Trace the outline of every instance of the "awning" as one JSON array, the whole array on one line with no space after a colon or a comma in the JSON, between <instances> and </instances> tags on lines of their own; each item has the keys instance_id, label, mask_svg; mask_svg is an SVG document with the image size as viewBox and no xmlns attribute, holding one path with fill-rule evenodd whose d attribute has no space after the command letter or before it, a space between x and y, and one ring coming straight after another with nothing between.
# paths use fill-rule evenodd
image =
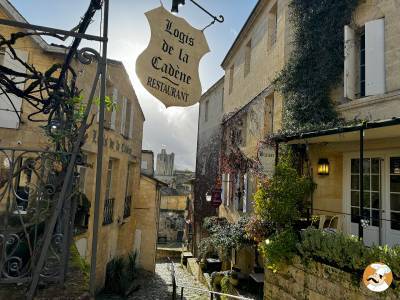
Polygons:
<instances>
[{"instance_id":1,"label":"awning","mask_svg":"<svg viewBox=\"0 0 400 300\"><path fill-rule=\"evenodd\" d=\"M358 141L360 137L360 130L364 130L364 140L373 140L378 139L400 137L400 117L387 120L366 122L350 126L346 126L334 128L315 131L311 131L286 135L281 135L274 138L275 141L279 143L296 144L305 144L328 143Z\"/></svg>"}]
</instances>

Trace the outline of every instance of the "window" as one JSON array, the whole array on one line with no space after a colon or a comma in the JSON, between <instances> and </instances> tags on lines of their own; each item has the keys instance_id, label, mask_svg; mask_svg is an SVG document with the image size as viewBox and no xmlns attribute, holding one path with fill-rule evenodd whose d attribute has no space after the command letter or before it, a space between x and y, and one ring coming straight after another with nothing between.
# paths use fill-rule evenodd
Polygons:
<instances>
[{"instance_id":1,"label":"window","mask_svg":"<svg viewBox=\"0 0 400 300\"><path fill-rule=\"evenodd\" d=\"M400 157L391 157L390 160L390 221L390 226L392 230L400 230Z\"/></svg>"},{"instance_id":2,"label":"window","mask_svg":"<svg viewBox=\"0 0 400 300\"><path fill-rule=\"evenodd\" d=\"M231 94L233 90L234 76L234 66L233 64L230 68L229 73L229 94Z\"/></svg>"},{"instance_id":3,"label":"window","mask_svg":"<svg viewBox=\"0 0 400 300\"><path fill-rule=\"evenodd\" d=\"M105 201L104 205L103 224L103 225L107 225L113 223L114 200L114 198L111 198L112 194L112 183L113 169L114 161L110 158L108 165L106 181Z\"/></svg>"},{"instance_id":4,"label":"window","mask_svg":"<svg viewBox=\"0 0 400 300\"><path fill-rule=\"evenodd\" d=\"M265 107L264 122L265 134L269 134L273 133L274 127L273 129L274 117L274 95L272 92L272 95L268 96L265 100Z\"/></svg>"},{"instance_id":5,"label":"window","mask_svg":"<svg viewBox=\"0 0 400 300\"><path fill-rule=\"evenodd\" d=\"M208 121L209 105L209 101L208 99L205 103L205 106L204 119L206 123Z\"/></svg>"},{"instance_id":6,"label":"window","mask_svg":"<svg viewBox=\"0 0 400 300\"><path fill-rule=\"evenodd\" d=\"M365 78L365 70L366 72L365 66L366 68L365 61L365 32L362 32L360 36L360 97L365 97L366 93L365 92L366 83Z\"/></svg>"},{"instance_id":7,"label":"window","mask_svg":"<svg viewBox=\"0 0 400 300\"><path fill-rule=\"evenodd\" d=\"M123 136L125 134L126 116L127 107L128 103L128 99L124 97L122 101L121 116L120 132Z\"/></svg>"},{"instance_id":8,"label":"window","mask_svg":"<svg viewBox=\"0 0 400 300\"><path fill-rule=\"evenodd\" d=\"M117 111L116 107L118 106L118 90L115 88L114 87L112 97L113 105L111 113L110 128L110 129L115 130L116 128L116 119Z\"/></svg>"},{"instance_id":9,"label":"window","mask_svg":"<svg viewBox=\"0 0 400 300\"><path fill-rule=\"evenodd\" d=\"M127 173L126 187L124 205L124 211L123 218L127 218L131 216L132 196L133 176L133 169L134 165L129 163Z\"/></svg>"},{"instance_id":10,"label":"window","mask_svg":"<svg viewBox=\"0 0 400 300\"><path fill-rule=\"evenodd\" d=\"M108 129L111 129L111 125L112 119L113 109L108 107L107 108L107 104L105 107L104 122L104 127ZM112 88L109 86L107 86L107 89L108 91ZM111 98L112 101L113 97L112 95L111 95L106 95Z\"/></svg>"},{"instance_id":11,"label":"window","mask_svg":"<svg viewBox=\"0 0 400 300\"><path fill-rule=\"evenodd\" d=\"M384 94L386 89L385 84L385 60L384 37L385 26L383 18L365 23L365 26L358 32L349 26L345 26L345 62L344 85L344 94L345 98L352 99L375 95Z\"/></svg>"},{"instance_id":12,"label":"window","mask_svg":"<svg viewBox=\"0 0 400 300\"><path fill-rule=\"evenodd\" d=\"M147 170L148 168L148 162L146 160L142 160L141 163L141 169L143 170Z\"/></svg>"},{"instance_id":13,"label":"window","mask_svg":"<svg viewBox=\"0 0 400 300\"><path fill-rule=\"evenodd\" d=\"M126 109L125 124L123 135L124 137L128 138L132 138L133 136L133 112L132 105L131 101L127 101Z\"/></svg>"},{"instance_id":14,"label":"window","mask_svg":"<svg viewBox=\"0 0 400 300\"><path fill-rule=\"evenodd\" d=\"M380 222L380 214L379 216L380 203L381 177L380 158L366 158L363 162L363 179L364 201L364 217L368 220L370 225L378 227ZM360 159L352 159L351 162L351 222L355 223L359 223L360 215L360 178L359 174L360 164Z\"/></svg>"},{"instance_id":15,"label":"window","mask_svg":"<svg viewBox=\"0 0 400 300\"><path fill-rule=\"evenodd\" d=\"M246 44L245 53L245 61L244 72L244 76L246 77L250 71L251 67L251 60L252 44L251 40Z\"/></svg>"},{"instance_id":16,"label":"window","mask_svg":"<svg viewBox=\"0 0 400 300\"><path fill-rule=\"evenodd\" d=\"M271 9L268 15L268 43L270 49L276 42L277 38L278 18L277 3L275 3L273 7Z\"/></svg>"},{"instance_id":17,"label":"window","mask_svg":"<svg viewBox=\"0 0 400 300\"><path fill-rule=\"evenodd\" d=\"M19 128L20 121L18 116L15 111L21 115L22 105L22 99L10 93L4 95L0 90L0 127L5 128L10 128L15 129ZM26 68L20 63L13 59L8 49L0 48L0 65L21 73L26 73ZM28 60L28 52L15 49L16 54L22 61L27 62ZM17 88L23 89L24 87L23 78L15 77L13 81L22 83L17 84Z\"/></svg>"}]
</instances>

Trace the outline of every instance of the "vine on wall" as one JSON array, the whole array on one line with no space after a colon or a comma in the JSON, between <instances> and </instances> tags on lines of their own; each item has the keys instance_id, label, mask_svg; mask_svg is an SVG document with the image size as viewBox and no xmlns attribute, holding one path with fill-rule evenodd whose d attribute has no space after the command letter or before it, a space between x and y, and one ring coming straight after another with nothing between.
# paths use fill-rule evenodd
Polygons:
<instances>
[{"instance_id":1,"label":"vine on wall","mask_svg":"<svg viewBox=\"0 0 400 300\"><path fill-rule=\"evenodd\" d=\"M330 127L339 125L340 121L335 110L330 94L331 89L341 83L344 69L344 26L350 23L353 10L357 7L358 0L326 0L314 1L292 0L290 6L291 10L291 21L293 28L293 50L286 66L274 81L277 90L283 94L285 100L283 129L289 132L296 132L324 127Z\"/></svg>"}]
</instances>

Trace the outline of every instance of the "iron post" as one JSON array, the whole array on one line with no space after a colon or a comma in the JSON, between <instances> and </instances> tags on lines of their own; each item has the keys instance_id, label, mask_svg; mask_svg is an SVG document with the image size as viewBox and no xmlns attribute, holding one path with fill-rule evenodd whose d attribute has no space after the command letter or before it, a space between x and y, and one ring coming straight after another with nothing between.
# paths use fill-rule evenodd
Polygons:
<instances>
[{"instance_id":1,"label":"iron post","mask_svg":"<svg viewBox=\"0 0 400 300\"><path fill-rule=\"evenodd\" d=\"M97 253L97 249L100 205L101 196L102 168L103 164L104 130L105 97L106 91L106 83L107 61L108 30L109 8L109 0L104 0L104 13L103 36L103 42L101 65L101 78L100 101L99 121L98 136L96 174L95 200L94 207L94 217L93 224L92 245L91 262L90 273L90 280L89 287L91 296L95 297L96 291L96 273Z\"/></svg>"}]
</instances>

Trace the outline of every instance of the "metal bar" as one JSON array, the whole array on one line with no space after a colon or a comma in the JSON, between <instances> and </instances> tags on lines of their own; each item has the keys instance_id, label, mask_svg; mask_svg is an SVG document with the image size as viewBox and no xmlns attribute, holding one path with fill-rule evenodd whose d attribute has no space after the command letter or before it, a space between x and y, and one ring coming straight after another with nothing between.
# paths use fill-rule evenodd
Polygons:
<instances>
[{"instance_id":1,"label":"metal bar","mask_svg":"<svg viewBox=\"0 0 400 300\"><path fill-rule=\"evenodd\" d=\"M108 30L109 6L109 0L104 0L104 9L103 42L101 66L101 79L100 102L99 129L98 127L98 145L96 171L96 178L95 197L92 242L91 264L89 289L91 296L95 297L96 291L96 275L97 253L98 231L99 223L100 201L101 199L102 175L104 140L104 121L105 105L106 83L107 62Z\"/></svg>"},{"instance_id":2,"label":"metal bar","mask_svg":"<svg viewBox=\"0 0 400 300\"><path fill-rule=\"evenodd\" d=\"M27 299L29 300L33 299L39 280L41 271L44 265L46 259L49 246L50 246L52 235L60 213L64 204L69 186L72 184L72 179L76 160L81 146L81 142L84 138L86 130L86 126L91 107L91 103L88 103L84 116L81 127L80 127L78 136L73 147L69 164L67 170L64 182L61 190L60 195L55 208L53 214L50 219L47 227L45 231L45 237L38 262L34 269L31 284L27 293Z\"/></svg>"},{"instance_id":3,"label":"metal bar","mask_svg":"<svg viewBox=\"0 0 400 300\"><path fill-rule=\"evenodd\" d=\"M22 22L20 22L12 20L4 19L0 19L0 24L2 25L16 27L31 30L44 32L49 33L62 35L70 37L74 37L88 40L99 41L104 41L104 37L100 37L98 36L79 33L70 31L53 28L44 26L34 25Z\"/></svg>"},{"instance_id":4,"label":"metal bar","mask_svg":"<svg viewBox=\"0 0 400 300\"><path fill-rule=\"evenodd\" d=\"M184 292L184 287L181 287L181 300L183 300Z\"/></svg>"},{"instance_id":5,"label":"metal bar","mask_svg":"<svg viewBox=\"0 0 400 300\"><path fill-rule=\"evenodd\" d=\"M279 161L279 142L275 142L275 168L278 165Z\"/></svg>"},{"instance_id":6,"label":"metal bar","mask_svg":"<svg viewBox=\"0 0 400 300\"><path fill-rule=\"evenodd\" d=\"M359 160L360 158L359 167L359 174L360 178L359 182L360 186L360 206L359 217L360 215L358 231L360 241L362 238L363 240L363 230L362 221L364 217L364 188L363 183L364 185L363 175L364 167L363 169L364 153L364 130L362 127L360 130L360 147Z\"/></svg>"},{"instance_id":7,"label":"metal bar","mask_svg":"<svg viewBox=\"0 0 400 300\"><path fill-rule=\"evenodd\" d=\"M216 21L220 22L218 23L223 23L224 21L224 17L221 15L218 17L215 16L208 11L195 1L193 0L189 0L204 12L207 14Z\"/></svg>"},{"instance_id":8,"label":"metal bar","mask_svg":"<svg viewBox=\"0 0 400 300\"><path fill-rule=\"evenodd\" d=\"M46 150L37 149L19 148L1 147L0 146L0 151L14 151L32 153L36 153L34 152L42 153L59 154L66 154L70 155L73 153L71 152L56 151Z\"/></svg>"}]
</instances>

